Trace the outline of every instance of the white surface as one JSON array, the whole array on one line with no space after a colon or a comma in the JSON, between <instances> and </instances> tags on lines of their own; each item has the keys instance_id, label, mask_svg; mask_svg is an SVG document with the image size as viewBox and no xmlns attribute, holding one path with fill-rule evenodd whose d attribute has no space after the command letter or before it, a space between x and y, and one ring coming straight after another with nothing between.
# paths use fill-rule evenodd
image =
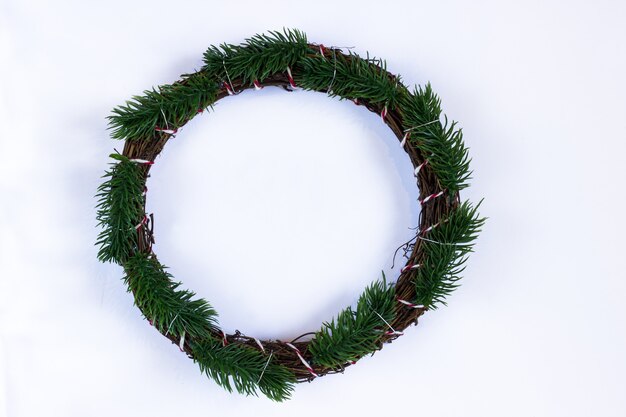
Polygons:
<instances>
[{"instance_id":1,"label":"white surface","mask_svg":"<svg viewBox=\"0 0 626 417\"><path fill-rule=\"evenodd\" d=\"M622 298L626 288L622 261L626 106L623 2L413 2L318 2L301 7L287 2L212 4L205 2L20 2L13 0L0 4L0 153L0 266L0 416L216 415L337 415L520 416L623 416L626 412L626 308ZM121 269L96 262L94 194L112 148L122 146L108 139L104 116L130 96L198 67L203 50L210 44L240 41L248 35L285 26L301 28L313 41L356 48L387 59L389 68L410 83L432 82L449 116L460 121L473 159L474 181L464 198L485 199L481 212L489 218L461 285L447 307L428 314L402 338L344 374L297 386L293 400L279 405L263 398L230 395L200 374L196 366L142 320L120 280ZM409 233L418 215L408 162L376 117L348 103L340 103L312 93L287 93L268 89L219 102L214 113L195 119L168 145L150 180L150 209L156 213L157 252L178 279L217 306L224 326L262 336L286 338L315 328L354 300L365 284L389 268L391 252Z\"/></svg>"}]
</instances>

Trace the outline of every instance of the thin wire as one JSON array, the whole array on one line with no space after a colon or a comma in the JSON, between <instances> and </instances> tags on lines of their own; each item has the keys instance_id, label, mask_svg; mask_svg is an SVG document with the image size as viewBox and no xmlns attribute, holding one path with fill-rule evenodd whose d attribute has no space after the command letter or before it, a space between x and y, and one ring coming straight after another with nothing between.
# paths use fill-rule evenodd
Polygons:
<instances>
[{"instance_id":1,"label":"thin wire","mask_svg":"<svg viewBox=\"0 0 626 417\"><path fill-rule=\"evenodd\" d=\"M438 119L427 122L420 125L408 128L403 131L406 132L413 130L429 125L441 121Z\"/></svg>"},{"instance_id":2,"label":"thin wire","mask_svg":"<svg viewBox=\"0 0 626 417\"><path fill-rule=\"evenodd\" d=\"M418 236L416 235L406 242L402 244L395 250L394 255L392 259L392 264L391 268L393 269L395 266L395 259L397 255L398 251L404 247L408 247L407 248L405 251L405 257L411 242L417 238Z\"/></svg>"},{"instance_id":3,"label":"thin wire","mask_svg":"<svg viewBox=\"0 0 626 417\"><path fill-rule=\"evenodd\" d=\"M331 49L333 53L334 65L333 76L330 83L328 87L328 93L331 94L332 92L332 88L331 88L335 80L337 71L337 62L336 53L334 49Z\"/></svg>"},{"instance_id":4,"label":"thin wire","mask_svg":"<svg viewBox=\"0 0 626 417\"><path fill-rule=\"evenodd\" d=\"M271 351L267 361L258 380L257 381L257 385L261 380L270 361L273 354L273 351Z\"/></svg>"},{"instance_id":5,"label":"thin wire","mask_svg":"<svg viewBox=\"0 0 626 417\"><path fill-rule=\"evenodd\" d=\"M314 332L308 332L299 336L292 340L291 341L290 343L293 343L298 340L305 336L309 335L313 335L316 333Z\"/></svg>"},{"instance_id":6,"label":"thin wire","mask_svg":"<svg viewBox=\"0 0 626 417\"><path fill-rule=\"evenodd\" d=\"M160 110L162 114L166 125L166 129L169 130L169 125L165 114L161 106Z\"/></svg>"},{"instance_id":7,"label":"thin wire","mask_svg":"<svg viewBox=\"0 0 626 417\"><path fill-rule=\"evenodd\" d=\"M169 324L167 330L165 334L165 336L167 336L172 325L179 315L181 311L179 311Z\"/></svg>"},{"instance_id":8,"label":"thin wire","mask_svg":"<svg viewBox=\"0 0 626 417\"><path fill-rule=\"evenodd\" d=\"M392 264L391 268L393 269L395 266L395 259L399 250L406 247L404 256L408 258L406 255L410 247L412 242L417 239L441 245L458 246L464 246L460 243L455 243L441 242L430 239L420 236L424 232L417 227L409 227L409 229L418 231L415 236L414 236L406 242L400 245L394 252L392 260ZM445 223L445 219L443 222Z\"/></svg>"},{"instance_id":9,"label":"thin wire","mask_svg":"<svg viewBox=\"0 0 626 417\"><path fill-rule=\"evenodd\" d=\"M353 49L356 47L354 46L333 46L335 45L328 47L331 49L336 49L340 50L345 49Z\"/></svg>"},{"instance_id":10,"label":"thin wire","mask_svg":"<svg viewBox=\"0 0 626 417\"><path fill-rule=\"evenodd\" d=\"M223 58L223 66L225 70L226 75L232 90L233 90L233 94L235 94L235 90L234 85L233 85L229 75L225 64L225 60Z\"/></svg>"},{"instance_id":11,"label":"thin wire","mask_svg":"<svg viewBox=\"0 0 626 417\"><path fill-rule=\"evenodd\" d=\"M373 309L372 310L373 312L380 317L387 326L391 329L393 333L397 333L395 329L378 313ZM371 306L370 307L371 309Z\"/></svg>"},{"instance_id":12,"label":"thin wire","mask_svg":"<svg viewBox=\"0 0 626 417\"><path fill-rule=\"evenodd\" d=\"M417 236L418 239L433 243L442 245L459 246L463 246L463 244L458 243L454 243L440 242L426 238L419 236Z\"/></svg>"},{"instance_id":13,"label":"thin wire","mask_svg":"<svg viewBox=\"0 0 626 417\"><path fill-rule=\"evenodd\" d=\"M395 329L374 309L373 309L369 300L368 301L368 305L373 312L391 329L394 333L396 333Z\"/></svg>"}]
</instances>

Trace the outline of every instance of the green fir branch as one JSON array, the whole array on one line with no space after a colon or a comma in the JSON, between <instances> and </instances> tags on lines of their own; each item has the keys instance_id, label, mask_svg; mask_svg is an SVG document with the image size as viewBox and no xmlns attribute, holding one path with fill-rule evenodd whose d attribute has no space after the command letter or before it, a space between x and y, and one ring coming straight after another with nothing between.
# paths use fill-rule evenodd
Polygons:
<instances>
[{"instance_id":1,"label":"green fir branch","mask_svg":"<svg viewBox=\"0 0 626 417\"><path fill-rule=\"evenodd\" d=\"M480 202L475 208L468 202L464 202L443 221L426 235L421 243L424 255L424 260L415 275L414 279L416 290L416 304L421 304L430 309L436 309L438 304L446 305L445 298L459 286L458 282L464 269L468 254L473 251L473 245L486 219L479 217L478 209Z\"/></svg>"},{"instance_id":2,"label":"green fir branch","mask_svg":"<svg viewBox=\"0 0 626 417\"><path fill-rule=\"evenodd\" d=\"M365 100L375 104L379 104L390 107L396 106L400 92L400 76L389 76L386 70L386 63L383 59L370 58L368 53L366 59L350 52L347 56L339 53L331 49L331 57L319 55L309 56L302 60L295 80L302 88L315 91L327 91L330 96L338 96L344 99L354 99Z\"/></svg>"},{"instance_id":3,"label":"green fir branch","mask_svg":"<svg viewBox=\"0 0 626 417\"><path fill-rule=\"evenodd\" d=\"M172 276L166 271L166 267L160 264L154 255L143 253L138 253L126 261L124 265L126 274L124 280L128 287L128 291L134 293L135 303L145 316L161 333L179 337L185 336L188 340L195 338L204 337L217 328L217 312L203 299L192 299L196 295L192 291L179 289L181 283L172 281Z\"/></svg>"},{"instance_id":4,"label":"green fir branch","mask_svg":"<svg viewBox=\"0 0 626 417\"><path fill-rule=\"evenodd\" d=\"M271 31L266 34L258 34L237 45L223 43L220 47L210 46L204 54L204 62L203 71L212 77L223 82L230 82L236 79L241 79L243 84L251 85L255 80L262 81L272 74L284 72L302 59L309 50L306 35L297 29L283 29L283 32Z\"/></svg>"},{"instance_id":5,"label":"green fir branch","mask_svg":"<svg viewBox=\"0 0 626 417\"><path fill-rule=\"evenodd\" d=\"M164 334L179 338L184 336L191 349L194 360L200 365L200 369L228 391L234 389L243 394L256 394L257 389L266 396L276 401L281 401L290 398L296 376L286 368L271 361L271 357L267 356L256 350L240 344L230 344L223 346L221 342L211 336L211 332L217 331L217 312L203 299L193 299L195 294L188 290L179 290L181 283L172 281L172 277L152 254L139 253L126 261L124 265L126 273L124 279L129 291L133 292L136 304L154 327Z\"/></svg>"},{"instance_id":6,"label":"green fir branch","mask_svg":"<svg viewBox=\"0 0 626 417\"><path fill-rule=\"evenodd\" d=\"M379 341L382 333L391 330L389 325L395 317L394 302L394 286L388 286L383 272L383 280L374 282L364 290L357 303L356 310L348 307L339 314L337 318L323 324L322 328L315 335L308 346L313 358L313 363L328 367L335 367L352 361L356 361L362 357L375 351L379 348Z\"/></svg>"},{"instance_id":7,"label":"green fir branch","mask_svg":"<svg viewBox=\"0 0 626 417\"><path fill-rule=\"evenodd\" d=\"M201 71L190 75L184 75L182 80L173 84L160 86L151 90L146 90L143 95L135 96L124 104L113 109L113 114L108 117L112 138L123 140L134 140L149 139L155 137L157 128L174 130L182 126L201 110L211 107L215 101L218 89L218 83L213 77Z\"/></svg>"},{"instance_id":8,"label":"green fir branch","mask_svg":"<svg viewBox=\"0 0 626 417\"><path fill-rule=\"evenodd\" d=\"M135 226L143 216L143 175L138 165L130 161L127 157L117 154L109 155L119 162L112 164L112 168L107 171L103 177L107 179L98 188L97 216L98 226L103 228L98 237L96 245L99 245L98 259L103 262L111 262L122 263L135 252L137 245L137 233Z\"/></svg>"},{"instance_id":9,"label":"green fir branch","mask_svg":"<svg viewBox=\"0 0 626 417\"><path fill-rule=\"evenodd\" d=\"M257 350L244 345L231 343L226 345L214 338L210 337L199 341L190 343L192 349L194 361L198 363L201 370L203 372L221 386L230 392L234 389L238 392L247 395L257 395L257 389L269 398L275 401L282 401L290 398L295 381L295 375L285 367L274 362L270 354L264 354Z\"/></svg>"},{"instance_id":10,"label":"green fir branch","mask_svg":"<svg viewBox=\"0 0 626 417\"><path fill-rule=\"evenodd\" d=\"M448 123L447 117L441 122L441 100L433 91L431 85L427 84L424 88L416 87L413 93L402 94L399 108L402 115L405 128L410 130L410 142L421 149L435 173L443 189L447 190L449 195L453 195L457 192L467 187L471 174L469 167L470 160L467 149L464 144L462 130L456 128L456 122Z\"/></svg>"}]
</instances>

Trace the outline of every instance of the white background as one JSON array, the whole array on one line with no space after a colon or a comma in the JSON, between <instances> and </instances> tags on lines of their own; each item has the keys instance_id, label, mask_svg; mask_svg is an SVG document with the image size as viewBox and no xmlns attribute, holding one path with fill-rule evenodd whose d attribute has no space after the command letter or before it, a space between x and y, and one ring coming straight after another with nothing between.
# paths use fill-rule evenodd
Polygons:
<instances>
[{"instance_id":1,"label":"white background","mask_svg":"<svg viewBox=\"0 0 626 417\"><path fill-rule=\"evenodd\" d=\"M48 2L5 0L0 4L0 268L0 415L19 416L316 415L541 416L626 415L626 285L623 265L626 85L625 32L626 6L620 1L328 2L248 2L70 1ZM341 375L298 385L291 401L280 404L261 398L229 394L199 373L198 368L143 320L122 283L120 267L96 262L94 195L111 152L123 144L108 139L105 117L127 98L198 68L206 46L223 42L236 43L253 34L286 26L303 29L312 40L386 58L390 71L401 74L407 84L431 82L441 96L446 114L461 123L472 156L473 186L461 195L475 202L485 197L481 212L489 218L468 265L461 288L449 299L449 306L427 314L399 340ZM158 159L149 182L149 210L156 214L156 251L178 280L215 305L226 330L285 340L318 327L355 299L364 286L385 272L394 280L398 269L390 269L393 250L410 236L419 212L409 162L379 118L354 105L311 93L264 89L221 101L212 113L196 118L184 128Z\"/></svg>"}]
</instances>

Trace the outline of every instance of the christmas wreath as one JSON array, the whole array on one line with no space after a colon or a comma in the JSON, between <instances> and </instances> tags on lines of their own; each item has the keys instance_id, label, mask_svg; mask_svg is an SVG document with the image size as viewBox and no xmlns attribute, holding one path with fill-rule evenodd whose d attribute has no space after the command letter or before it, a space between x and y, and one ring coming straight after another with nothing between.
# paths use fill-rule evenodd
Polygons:
<instances>
[{"instance_id":1,"label":"christmas wreath","mask_svg":"<svg viewBox=\"0 0 626 417\"><path fill-rule=\"evenodd\" d=\"M209 47L204 54L202 68L195 73L185 74L176 82L146 91L114 109L108 119L112 138L125 141L123 152L110 155L113 160L98 191L97 218L101 230L97 240L99 261L119 263L124 269L124 282L147 321L198 364L201 370L229 391L258 395L259 391L273 400L280 401L290 397L295 383L312 380L323 375L340 372L397 338L426 311L437 308L457 286L466 260L484 220L478 216L477 205L460 201L459 192L467 186L470 175L468 151L462 140L462 131L441 114L440 100L429 85L409 90L397 75L389 73L383 60L369 57L363 58L349 51L308 42L305 34L297 29L252 36L240 45L225 44ZM397 137L414 167L414 173L420 192L421 213L415 237L402 246L406 260L395 283L387 282L384 275L365 289L354 306L347 307L313 334L309 340L262 340L237 332L227 335L218 325L216 312L206 300L196 298L193 292L181 288L153 252L153 216L145 214L146 184L151 166L167 142L193 117L209 109L219 100L250 88L259 89L269 86L316 91L349 100L379 115Z\"/></svg>"}]
</instances>

